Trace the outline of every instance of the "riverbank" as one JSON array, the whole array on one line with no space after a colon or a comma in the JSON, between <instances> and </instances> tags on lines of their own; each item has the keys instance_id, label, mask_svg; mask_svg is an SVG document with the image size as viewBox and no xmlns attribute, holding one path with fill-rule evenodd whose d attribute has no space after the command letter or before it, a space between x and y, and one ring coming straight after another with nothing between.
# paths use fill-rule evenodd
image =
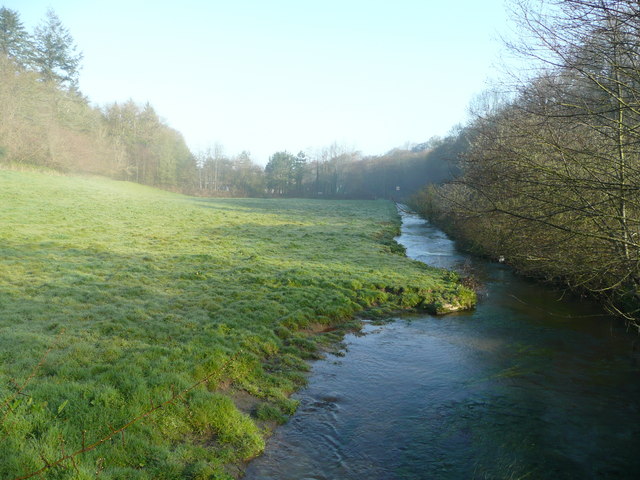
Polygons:
<instances>
[{"instance_id":1,"label":"riverbank","mask_svg":"<svg viewBox=\"0 0 640 480\"><path fill-rule=\"evenodd\" d=\"M97 470L103 478L226 478L234 472L227 467L259 454L270 424L283 421L297 406L288 396L305 383L308 360L319 356L319 345L337 341L359 312L367 311L380 315L399 310L437 310L471 306L475 295L457 283L457 276L407 259L393 239L400 221L391 202L192 198L128 183L95 178L52 176L30 172L0 171L3 228L0 234L0 350L3 359L0 374L1 431L4 440L0 448L0 477L13 479L46 467L48 478L94 478Z\"/></svg>"},{"instance_id":2,"label":"riverbank","mask_svg":"<svg viewBox=\"0 0 640 480\"><path fill-rule=\"evenodd\" d=\"M518 201L513 200L509 206L497 207L494 203L485 204L486 197L465 187L463 181L434 186L430 185L411 197L408 202L412 209L454 238L459 248L467 252L509 265L519 274L601 304L610 313L624 319L630 327L640 331L640 287L638 281L637 262L633 259L638 250L629 245L615 247L620 237L613 227L605 227L606 222L600 224L591 218L587 221L579 216L561 210L547 218L541 212L531 215L511 210Z\"/></svg>"},{"instance_id":3,"label":"riverbank","mask_svg":"<svg viewBox=\"0 0 640 480\"><path fill-rule=\"evenodd\" d=\"M441 317L426 315L403 316L380 325L366 324L360 332L345 336L343 353L315 362L307 386L294 396L301 404L292 419L274 433L263 455L250 463L245 480L298 480L304 478L327 478L344 480L491 479L637 479L640 474L640 461L637 444L640 364L637 349L637 335L627 331L622 321L604 315L597 305L567 296L514 274L509 267L462 253L445 234L416 215L403 212L402 233L398 240L411 258L449 269L470 269L482 283L483 294L472 311Z\"/></svg>"}]
</instances>

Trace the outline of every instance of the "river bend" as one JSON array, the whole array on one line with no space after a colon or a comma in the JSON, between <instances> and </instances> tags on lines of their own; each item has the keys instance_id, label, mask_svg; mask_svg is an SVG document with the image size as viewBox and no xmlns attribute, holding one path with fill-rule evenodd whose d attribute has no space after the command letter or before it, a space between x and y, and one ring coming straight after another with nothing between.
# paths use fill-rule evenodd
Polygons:
<instances>
[{"instance_id":1,"label":"river bend","mask_svg":"<svg viewBox=\"0 0 640 480\"><path fill-rule=\"evenodd\" d=\"M443 268L472 270L483 286L479 303L475 311L438 317L425 315L398 319L382 326L366 324L361 333L346 336L344 356L331 356L314 364L308 386L296 395L301 405L289 423L278 429L269 442L265 454L248 465L246 480L354 479L380 480L457 479L640 479L640 340L618 321L599 314L597 306L570 298L512 274L507 267L459 253L448 237L416 215L403 213L402 235L397 240L405 246L409 257Z\"/></svg>"}]
</instances>

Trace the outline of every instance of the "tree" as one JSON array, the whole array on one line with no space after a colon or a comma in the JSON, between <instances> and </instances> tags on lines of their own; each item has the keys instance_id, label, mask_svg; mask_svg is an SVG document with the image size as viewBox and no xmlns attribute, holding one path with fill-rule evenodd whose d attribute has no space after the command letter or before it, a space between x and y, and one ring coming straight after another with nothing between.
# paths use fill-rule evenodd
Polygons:
<instances>
[{"instance_id":1,"label":"tree","mask_svg":"<svg viewBox=\"0 0 640 480\"><path fill-rule=\"evenodd\" d=\"M244 151L232 159L232 177L231 184L236 194L244 196L255 196L264 195L264 173L261 167L252 162L249 152Z\"/></svg>"},{"instance_id":2,"label":"tree","mask_svg":"<svg viewBox=\"0 0 640 480\"><path fill-rule=\"evenodd\" d=\"M51 92L39 81L34 73L25 71L19 67L8 57L0 56L0 143L6 150L5 160L9 162L32 164L47 164L46 142L48 125L55 121L51 106Z\"/></svg>"},{"instance_id":3,"label":"tree","mask_svg":"<svg viewBox=\"0 0 640 480\"><path fill-rule=\"evenodd\" d=\"M566 0L552 2L552 8L545 15L521 4L521 15L533 39L537 39L538 53L544 46L546 72L521 92L538 133L532 138L545 145L544 157L528 158L527 171L536 170L538 182L527 189L529 203L536 209L518 213L521 218L540 223L555 230L560 236L575 238L581 255L570 278L573 283L606 295L637 297L640 286L640 197L640 158L638 125L640 121L640 40L638 36L640 4L626 0Z\"/></svg>"},{"instance_id":4,"label":"tree","mask_svg":"<svg viewBox=\"0 0 640 480\"><path fill-rule=\"evenodd\" d=\"M213 147L210 147L204 152L199 155L199 166L200 188L212 192L229 192L233 189L230 184L232 175L232 163L230 159L225 156L223 144L216 142Z\"/></svg>"},{"instance_id":5,"label":"tree","mask_svg":"<svg viewBox=\"0 0 640 480\"><path fill-rule=\"evenodd\" d=\"M286 151L278 152L271 156L268 163L265 168L267 186L275 195L288 195L292 193L292 187L295 183L295 178L294 173L295 169L296 157Z\"/></svg>"},{"instance_id":6,"label":"tree","mask_svg":"<svg viewBox=\"0 0 640 480\"><path fill-rule=\"evenodd\" d=\"M77 48L71 35L52 9L49 9L43 22L34 31L34 48L32 62L33 66L40 74L43 80L54 82L66 87L77 88L80 64L83 57L81 53L77 52Z\"/></svg>"},{"instance_id":7,"label":"tree","mask_svg":"<svg viewBox=\"0 0 640 480\"><path fill-rule=\"evenodd\" d=\"M307 166L307 161L306 154L302 151L300 151L293 160L292 171L293 178L295 183L295 191L296 195L302 196L304 192L303 191L303 181Z\"/></svg>"},{"instance_id":8,"label":"tree","mask_svg":"<svg viewBox=\"0 0 640 480\"><path fill-rule=\"evenodd\" d=\"M10 58L23 68L29 64L32 53L33 46L29 35L20 20L18 12L2 7L0 10L0 53Z\"/></svg>"},{"instance_id":9,"label":"tree","mask_svg":"<svg viewBox=\"0 0 640 480\"><path fill-rule=\"evenodd\" d=\"M476 119L469 129L470 146L463 163L464 174L455 185L447 187L445 205L460 224L456 229L478 246L494 255L504 254L520 269L600 295L612 309L630 318L637 316L640 300L640 117L640 5L628 0L551 0L537 9L524 0L516 3L521 32L527 33L522 43L510 46L538 65L537 73L519 84L515 96Z\"/></svg>"},{"instance_id":10,"label":"tree","mask_svg":"<svg viewBox=\"0 0 640 480\"><path fill-rule=\"evenodd\" d=\"M172 189L181 185L190 190L195 188L197 183L198 167L181 134L168 126L163 122L149 103L141 107L131 100L121 104L114 103L106 107L103 112L104 124L112 145L113 165L114 174L121 178L137 182Z\"/></svg>"}]
</instances>

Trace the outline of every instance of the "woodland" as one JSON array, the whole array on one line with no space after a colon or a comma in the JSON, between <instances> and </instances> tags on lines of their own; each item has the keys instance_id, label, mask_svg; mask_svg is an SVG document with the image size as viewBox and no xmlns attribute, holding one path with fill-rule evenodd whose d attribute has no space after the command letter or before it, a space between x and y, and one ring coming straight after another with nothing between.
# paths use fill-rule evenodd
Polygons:
<instances>
[{"instance_id":1,"label":"woodland","mask_svg":"<svg viewBox=\"0 0 640 480\"><path fill-rule=\"evenodd\" d=\"M527 69L503 88L488 92L475 103L476 117L462 130L467 145L460 159L460 175L443 185L427 187L413 198L413 205L472 250L505 261L524 273L599 299L609 310L637 324L640 301L640 8L637 2L622 0L561 0L538 3L515 1L512 5L520 36L506 46L526 62Z\"/></svg>"},{"instance_id":2,"label":"woodland","mask_svg":"<svg viewBox=\"0 0 640 480\"><path fill-rule=\"evenodd\" d=\"M132 100L100 106L93 105L78 89L82 56L70 33L53 10L49 10L41 24L31 34L24 28L18 12L3 7L0 11L0 108L0 165L42 168L60 172L96 174L170 190L204 196L231 197L264 196L343 198L389 198L414 192L423 185L423 178L445 179L449 174L449 167L442 160L446 150L458 148L436 137L422 144L399 148L380 156L366 157L338 143L310 152L290 153L286 151L274 152L265 167L258 165L247 151L231 156L225 153L223 145L217 143L201 152L190 151L181 134L167 125L150 104L139 104Z\"/></svg>"}]
</instances>

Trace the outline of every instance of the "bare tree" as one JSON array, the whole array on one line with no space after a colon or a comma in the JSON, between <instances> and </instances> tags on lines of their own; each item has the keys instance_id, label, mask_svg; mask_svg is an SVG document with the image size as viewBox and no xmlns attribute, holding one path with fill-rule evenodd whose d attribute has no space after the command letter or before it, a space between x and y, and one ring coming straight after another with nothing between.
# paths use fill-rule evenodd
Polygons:
<instances>
[{"instance_id":1,"label":"bare tree","mask_svg":"<svg viewBox=\"0 0 640 480\"><path fill-rule=\"evenodd\" d=\"M508 255L513 263L524 270L602 295L612 309L632 319L638 313L640 281L640 131L640 7L636 2L611 0L556 0L533 3L522 0L514 3L523 36L522 43L509 45L537 67L537 73L519 84L515 97L477 118L469 129L471 146L464 163L464 176L453 186L447 188L447 206L469 231L467 235L483 249Z\"/></svg>"}]
</instances>

